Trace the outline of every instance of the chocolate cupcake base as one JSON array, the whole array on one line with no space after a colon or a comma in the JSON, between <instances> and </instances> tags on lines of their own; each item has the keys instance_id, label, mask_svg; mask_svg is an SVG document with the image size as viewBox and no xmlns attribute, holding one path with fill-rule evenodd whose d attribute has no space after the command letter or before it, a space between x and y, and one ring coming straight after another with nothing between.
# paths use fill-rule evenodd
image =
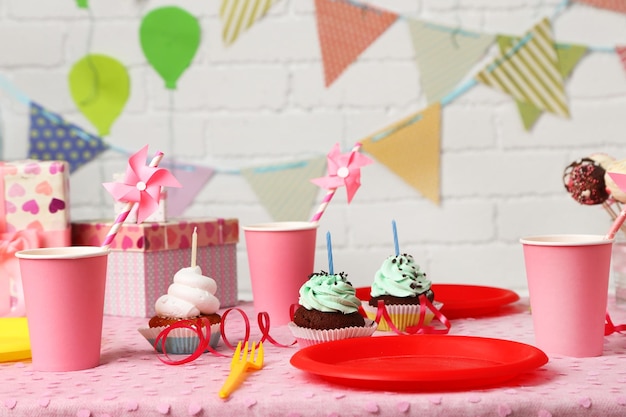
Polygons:
<instances>
[{"instance_id":1,"label":"chocolate cupcake base","mask_svg":"<svg viewBox=\"0 0 626 417\"><path fill-rule=\"evenodd\" d=\"M300 306L294 314L293 321L297 326L317 330L321 330L338 329L350 327L361 327L365 326L364 318L358 311L348 314L344 314L340 312L323 312L315 310L309 310L302 306Z\"/></svg>"},{"instance_id":2,"label":"chocolate cupcake base","mask_svg":"<svg viewBox=\"0 0 626 417\"><path fill-rule=\"evenodd\" d=\"M369 301L369 305L373 307L377 307L379 299L382 300L387 306L392 305L420 305L419 296L411 297L398 297L390 295L383 295L376 297L371 297ZM431 303L434 301L434 294L432 290L427 290L424 294Z\"/></svg>"}]
</instances>

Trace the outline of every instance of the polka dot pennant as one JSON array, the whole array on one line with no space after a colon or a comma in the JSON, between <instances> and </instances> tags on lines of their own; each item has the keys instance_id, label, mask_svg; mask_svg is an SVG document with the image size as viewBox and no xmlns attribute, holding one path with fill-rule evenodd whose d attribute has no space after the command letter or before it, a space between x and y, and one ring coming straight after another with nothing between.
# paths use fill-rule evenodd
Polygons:
<instances>
[{"instance_id":1,"label":"polka dot pennant","mask_svg":"<svg viewBox=\"0 0 626 417\"><path fill-rule=\"evenodd\" d=\"M109 148L99 137L89 134L77 126L67 122L60 116L47 110L38 104L31 102L30 109L30 121L29 140L30 146L28 154L29 158L41 160L62 160L67 161L70 167L70 172L74 172L78 168L94 159L102 152Z\"/></svg>"}]
</instances>

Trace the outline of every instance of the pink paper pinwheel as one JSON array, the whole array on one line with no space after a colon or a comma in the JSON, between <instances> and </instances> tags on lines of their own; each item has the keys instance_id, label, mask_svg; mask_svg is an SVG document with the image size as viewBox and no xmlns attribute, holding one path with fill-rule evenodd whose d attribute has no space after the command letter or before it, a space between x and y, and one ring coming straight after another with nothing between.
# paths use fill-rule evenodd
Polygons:
<instances>
[{"instance_id":1,"label":"pink paper pinwheel","mask_svg":"<svg viewBox=\"0 0 626 417\"><path fill-rule=\"evenodd\" d=\"M118 182L104 183L103 185L107 190L117 201L126 203L137 204L137 223L141 223L154 212L158 208L161 191L161 187L181 187L181 185L171 173L166 169L146 165L148 146L146 146L130 157L128 167L124 178L122 182Z\"/></svg>"},{"instance_id":2,"label":"pink paper pinwheel","mask_svg":"<svg viewBox=\"0 0 626 417\"><path fill-rule=\"evenodd\" d=\"M342 186L346 187L348 204L350 203L360 185L360 168L373 162L371 159L359 152L361 144L357 143L353 149L347 153L341 153L339 144L336 144L327 156L328 166L328 176L317 178L310 180L315 184L325 189L329 190L318 210L311 221L318 221L335 192L338 187Z\"/></svg>"}]
</instances>

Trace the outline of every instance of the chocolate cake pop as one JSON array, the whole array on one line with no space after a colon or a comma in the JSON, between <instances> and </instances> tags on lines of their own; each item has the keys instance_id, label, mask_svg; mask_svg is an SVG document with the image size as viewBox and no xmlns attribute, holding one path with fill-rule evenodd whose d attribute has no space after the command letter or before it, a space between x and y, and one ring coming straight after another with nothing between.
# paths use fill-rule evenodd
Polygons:
<instances>
[{"instance_id":1,"label":"chocolate cake pop","mask_svg":"<svg viewBox=\"0 0 626 417\"><path fill-rule=\"evenodd\" d=\"M605 170L600 163L591 158L583 158L573 162L564 169L563 180L565 188L575 200L581 204L588 205L595 205L604 203L609 197L605 181Z\"/></svg>"}]
</instances>

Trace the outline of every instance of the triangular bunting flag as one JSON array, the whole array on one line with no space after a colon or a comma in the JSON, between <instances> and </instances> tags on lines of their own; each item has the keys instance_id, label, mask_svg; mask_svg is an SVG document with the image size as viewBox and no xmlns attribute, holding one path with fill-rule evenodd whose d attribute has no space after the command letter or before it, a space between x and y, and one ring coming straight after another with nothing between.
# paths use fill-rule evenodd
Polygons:
<instances>
[{"instance_id":1,"label":"triangular bunting flag","mask_svg":"<svg viewBox=\"0 0 626 417\"><path fill-rule=\"evenodd\" d=\"M76 125L68 123L60 116L47 110L32 101L30 107L30 124L29 139L30 145L28 154L29 158L41 160L64 160L68 162L71 174L80 167L96 158L99 154L108 149L108 145L103 142L101 138L88 133Z\"/></svg>"},{"instance_id":2,"label":"triangular bunting flag","mask_svg":"<svg viewBox=\"0 0 626 417\"><path fill-rule=\"evenodd\" d=\"M429 103L438 101L453 89L479 60L494 41L494 36L470 33L455 29L415 20L408 19L409 27L420 75L420 82L424 90Z\"/></svg>"},{"instance_id":3,"label":"triangular bunting flag","mask_svg":"<svg viewBox=\"0 0 626 417\"><path fill-rule=\"evenodd\" d=\"M324 69L325 83L326 87L333 83L336 79L350 64L397 20L397 15L390 12L365 6L356 5L347 0L315 0L318 33Z\"/></svg>"},{"instance_id":4,"label":"triangular bunting flag","mask_svg":"<svg viewBox=\"0 0 626 417\"><path fill-rule=\"evenodd\" d=\"M587 51L587 47L578 45L568 44L555 44L558 60L558 68L563 80L569 77L575 67ZM532 104L519 100L515 100L524 126L526 130L530 130L543 111ZM501 53L503 54L521 40L520 38L505 36L498 36L498 43Z\"/></svg>"},{"instance_id":5,"label":"triangular bunting flag","mask_svg":"<svg viewBox=\"0 0 626 417\"><path fill-rule=\"evenodd\" d=\"M623 13L626 13L626 1L622 0L574 0L580 3L584 3L594 7L601 8Z\"/></svg>"},{"instance_id":6,"label":"triangular bunting flag","mask_svg":"<svg viewBox=\"0 0 626 417\"><path fill-rule=\"evenodd\" d=\"M440 202L440 144L441 122L441 105L437 102L420 112L406 118L361 141L362 149L399 176L410 185L416 189L425 197L437 204Z\"/></svg>"},{"instance_id":7,"label":"triangular bunting flag","mask_svg":"<svg viewBox=\"0 0 626 417\"><path fill-rule=\"evenodd\" d=\"M615 49L615 51L617 54L624 69L626 70L626 46L616 46Z\"/></svg>"},{"instance_id":8,"label":"triangular bunting flag","mask_svg":"<svg viewBox=\"0 0 626 417\"><path fill-rule=\"evenodd\" d=\"M548 19L544 19L511 48L501 55L476 76L477 81L498 89L510 95L518 100L533 104L536 107L546 111L568 117L569 113L562 77L559 71L558 56L554 46L550 24Z\"/></svg>"},{"instance_id":9,"label":"triangular bunting flag","mask_svg":"<svg viewBox=\"0 0 626 417\"><path fill-rule=\"evenodd\" d=\"M220 11L220 16L222 23L222 36L224 44L229 45L236 41L240 34L247 30L259 20L266 15L271 8L278 0L222 0Z\"/></svg>"},{"instance_id":10,"label":"triangular bunting flag","mask_svg":"<svg viewBox=\"0 0 626 417\"><path fill-rule=\"evenodd\" d=\"M242 170L242 174L246 179L259 198L260 201L275 221L295 221L308 220L311 210L315 203L319 188L310 182L311 178L319 177L325 173L326 165L326 157L322 157L309 160L273 166L250 168Z\"/></svg>"},{"instance_id":11,"label":"triangular bunting flag","mask_svg":"<svg viewBox=\"0 0 626 417\"><path fill-rule=\"evenodd\" d=\"M212 177L215 171L213 169L196 165L186 165L182 167L163 165L169 169L177 180L181 183L182 187L178 188L167 188L167 204L166 208L168 217L178 217L182 216L187 207L192 204L198 194Z\"/></svg>"}]
</instances>

